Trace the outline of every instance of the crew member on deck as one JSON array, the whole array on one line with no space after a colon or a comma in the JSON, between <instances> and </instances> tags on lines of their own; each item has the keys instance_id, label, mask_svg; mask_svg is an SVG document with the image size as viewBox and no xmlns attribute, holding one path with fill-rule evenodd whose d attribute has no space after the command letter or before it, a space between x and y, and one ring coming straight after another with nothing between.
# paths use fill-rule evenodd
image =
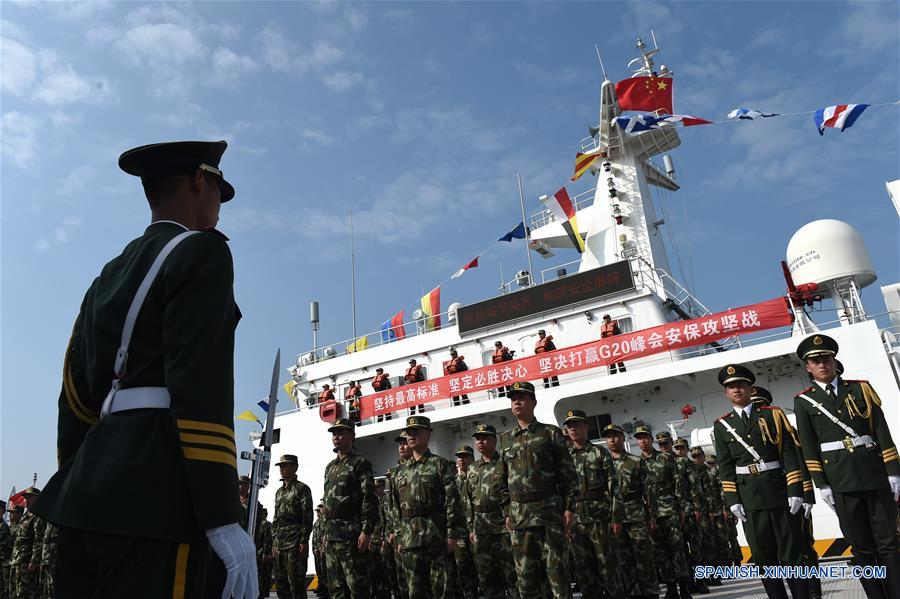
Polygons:
<instances>
[{"instance_id":1,"label":"crew member on deck","mask_svg":"<svg viewBox=\"0 0 900 599\"><path fill-rule=\"evenodd\" d=\"M385 373L383 368L376 368L376 374L371 383L373 390L377 393L392 388L388 373ZM391 412L377 415L377 421L380 422L391 419L392 415Z\"/></svg>"},{"instance_id":2,"label":"crew member on deck","mask_svg":"<svg viewBox=\"0 0 900 599\"><path fill-rule=\"evenodd\" d=\"M492 364L498 364L507 361L513 360L513 353L505 346L504 346L502 341L495 341L495 349L492 355ZM500 397L506 396L508 387L504 386L498 387L498 393Z\"/></svg>"},{"instance_id":3,"label":"crew member on deck","mask_svg":"<svg viewBox=\"0 0 900 599\"><path fill-rule=\"evenodd\" d=\"M409 359L409 365L404 375L404 380L406 384L412 384L426 380L424 369L419 365L417 363L416 359ZM409 414L424 413L424 405L419 405L413 406L409 409Z\"/></svg>"},{"instance_id":4,"label":"crew member on deck","mask_svg":"<svg viewBox=\"0 0 900 599\"><path fill-rule=\"evenodd\" d=\"M333 390L331 389L329 384L324 384L321 392L318 397L318 403L321 404L327 401L335 399Z\"/></svg>"},{"instance_id":5,"label":"crew member on deck","mask_svg":"<svg viewBox=\"0 0 900 599\"><path fill-rule=\"evenodd\" d=\"M603 322L601 326L601 338L606 338L622 334L617 321L611 319L610 314L603 315ZM618 363L611 363L609 366L609 374L615 374L618 372L625 372L626 368L623 361Z\"/></svg>"},{"instance_id":6,"label":"crew member on deck","mask_svg":"<svg viewBox=\"0 0 900 599\"><path fill-rule=\"evenodd\" d=\"M860 566L885 565L885 580L859 579L869 599L900 598L900 544L897 533L898 512L896 503L900 494L900 462L877 394L867 380L844 380L836 372L837 341L825 335L817 334L803 340L798 346L797 354L814 380L814 384L795 397L794 408L804 461L824 501L836 511L843 534L852 547L854 564Z\"/></svg>"},{"instance_id":7,"label":"crew member on deck","mask_svg":"<svg viewBox=\"0 0 900 599\"><path fill-rule=\"evenodd\" d=\"M345 392L345 402L347 406L349 418L357 424L360 424L360 399L362 396L361 386L357 382L351 380Z\"/></svg>"},{"instance_id":8,"label":"crew member on deck","mask_svg":"<svg viewBox=\"0 0 900 599\"><path fill-rule=\"evenodd\" d=\"M557 349L553 341L553 336L547 336L544 329L540 329L538 332L538 340L535 346L534 351L535 355L556 350ZM557 376L551 376L553 377L543 379L544 388L548 388L552 386L559 386L559 381Z\"/></svg>"},{"instance_id":9,"label":"crew member on deck","mask_svg":"<svg viewBox=\"0 0 900 599\"><path fill-rule=\"evenodd\" d=\"M450 353L451 360L447 364L447 373L450 374L467 371L469 369L464 360L464 356L459 356L457 351L455 348L451 348ZM469 403L469 399L467 394L463 394L462 396L456 396L452 397L452 404L455 406Z\"/></svg>"}]
</instances>

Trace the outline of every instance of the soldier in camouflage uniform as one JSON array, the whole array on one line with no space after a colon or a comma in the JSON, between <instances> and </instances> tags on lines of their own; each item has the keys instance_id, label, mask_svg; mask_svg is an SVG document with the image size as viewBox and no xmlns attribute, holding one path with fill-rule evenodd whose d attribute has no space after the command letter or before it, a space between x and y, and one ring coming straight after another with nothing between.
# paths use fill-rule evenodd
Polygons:
<instances>
[{"instance_id":1,"label":"soldier in camouflage uniform","mask_svg":"<svg viewBox=\"0 0 900 599\"><path fill-rule=\"evenodd\" d=\"M45 523L30 510L40 494L40 490L34 487L30 487L23 492L28 510L18 524L13 543L10 574L10 599L36 599L40 596L39 575L42 552Z\"/></svg>"},{"instance_id":2,"label":"soldier in camouflage uniform","mask_svg":"<svg viewBox=\"0 0 900 599\"><path fill-rule=\"evenodd\" d=\"M566 540L574 523L574 512L578 489L578 478L562 432L557 426L540 423L533 417L537 401L533 384L526 382L515 382L507 389L512 413L518 424L501 435L501 457L507 464L507 484L510 495L510 505L507 525L511 531L519 595L524 599L534 597L537 591L548 584L554 599L571 597Z\"/></svg>"},{"instance_id":3,"label":"soldier in camouflage uniform","mask_svg":"<svg viewBox=\"0 0 900 599\"><path fill-rule=\"evenodd\" d=\"M739 542L736 524L737 520L728 508L718 472L718 462L716 456L709 456L706 460L706 465L713 473L718 489L718 500L724 508L722 514L716 516L716 526L721 536L721 545L725 565L736 565L741 563L743 558Z\"/></svg>"},{"instance_id":4,"label":"soldier in camouflage uniform","mask_svg":"<svg viewBox=\"0 0 900 599\"><path fill-rule=\"evenodd\" d=\"M472 544L467 535L459 540L454 551L457 595L463 599L478 599L478 580L473 557ZM474 449L467 445L460 445L455 452L457 475L456 481L464 514L468 514L466 484L468 469L474 461Z\"/></svg>"},{"instance_id":5,"label":"soldier in camouflage uniform","mask_svg":"<svg viewBox=\"0 0 900 599\"><path fill-rule=\"evenodd\" d=\"M575 516L571 539L577 581L584 597L602 597L618 599L624 597L624 591L618 573L618 561L610 534L618 536L621 532L624 515L623 507L618 498L618 474L609 450L589 442L586 415L582 410L569 410L564 423L568 436L572 442L570 450L578 477L580 494L576 503Z\"/></svg>"},{"instance_id":6,"label":"soldier in camouflage uniform","mask_svg":"<svg viewBox=\"0 0 900 599\"><path fill-rule=\"evenodd\" d=\"M690 455L702 485L707 501L707 511L701 521L701 532L703 540L703 553L708 565L718 566L725 565L726 557L720 544L721 536L716 525L716 516L721 517L723 508L721 500L721 494L717 491L722 487L717 477L705 464L705 452L699 445L691 448ZM721 586L721 581L714 576L707 578L708 586Z\"/></svg>"},{"instance_id":7,"label":"soldier in camouflage uniform","mask_svg":"<svg viewBox=\"0 0 900 599\"><path fill-rule=\"evenodd\" d=\"M497 434L493 425L479 424L473 434L476 446L482 456L468 468L465 488L468 529L473 551L480 590L486 599L519 598L516 589L515 566L511 548L510 534L506 527L506 518L509 507L509 493L507 485L507 466L497 450Z\"/></svg>"},{"instance_id":8,"label":"soldier in camouflage uniform","mask_svg":"<svg viewBox=\"0 0 900 599\"><path fill-rule=\"evenodd\" d=\"M665 599L689 599L688 579L690 575L688 568L682 531L684 512L678 488L679 473L673 456L657 450L653 447L653 437L649 428L641 425L635 431L634 436L641 450L641 456L647 467L651 476L650 480L657 498L656 529L651 532L655 561L662 579L667 587Z\"/></svg>"},{"instance_id":9,"label":"soldier in camouflage uniform","mask_svg":"<svg viewBox=\"0 0 900 599\"><path fill-rule=\"evenodd\" d=\"M459 538L466 534L464 517L456 483L455 468L449 460L431 453L429 446L432 429L429 418L422 416L411 416L406 419L405 435L413 456L396 472L392 493L396 508L396 541L407 577L407 588L410 599L426 598L430 592L432 599L454 599L453 587L448 575L448 562Z\"/></svg>"},{"instance_id":10,"label":"soldier in camouflage uniform","mask_svg":"<svg viewBox=\"0 0 900 599\"><path fill-rule=\"evenodd\" d=\"M273 525L273 550L276 560L276 578L278 599L296 599L307 598L305 581L308 555L308 545L312 527L313 509L311 492L308 486L297 479L298 460L296 455L284 454L276 464L280 470L283 484L276 492Z\"/></svg>"},{"instance_id":11,"label":"soldier in camouflage uniform","mask_svg":"<svg viewBox=\"0 0 900 599\"><path fill-rule=\"evenodd\" d=\"M691 509L686 511L686 516L684 522L684 537L687 547L687 554L690 570L697 566L706 564L702 550L703 546L701 522L706 512L706 499L703 494L703 487L695 467L688 454L688 441L682 438L678 438L673 445L676 462L684 480L685 497L689 499ZM704 580L692 579L689 588L692 593L708 594L709 590Z\"/></svg>"},{"instance_id":12,"label":"soldier in camouflage uniform","mask_svg":"<svg viewBox=\"0 0 900 599\"><path fill-rule=\"evenodd\" d=\"M273 568L274 564L273 549L273 534L272 525L267 518L268 513L265 508L261 508L260 512L262 516L259 525L256 544L257 556L257 567L260 595L260 599L269 597L273 581Z\"/></svg>"},{"instance_id":13,"label":"soldier in camouflage uniform","mask_svg":"<svg viewBox=\"0 0 900 599\"><path fill-rule=\"evenodd\" d=\"M317 580L316 596L321 599L328 599L327 572L325 556L324 521L322 514L323 504L319 503L315 510L316 516L311 535L311 548L314 559L314 564Z\"/></svg>"},{"instance_id":14,"label":"soldier in camouflage uniform","mask_svg":"<svg viewBox=\"0 0 900 599\"><path fill-rule=\"evenodd\" d=\"M374 479L374 484L378 515L378 522L374 528L370 544L369 556L371 592L375 599L390 599L392 589L389 571L382 548L386 540L385 529L384 500L386 479L382 477Z\"/></svg>"},{"instance_id":15,"label":"soldier in camouflage uniform","mask_svg":"<svg viewBox=\"0 0 900 599\"><path fill-rule=\"evenodd\" d=\"M20 505L12 507L9 511L9 531L8 546L5 548L6 554L0 554L2 557L3 585L0 589L0 597L9 597L12 592L10 587L11 581L11 566L12 552L17 531L24 514L24 507Z\"/></svg>"},{"instance_id":16,"label":"soldier in camouflage uniform","mask_svg":"<svg viewBox=\"0 0 900 599\"><path fill-rule=\"evenodd\" d=\"M0 499L0 597L6 597L6 582L8 578L8 569L7 562L12 549L12 536L10 528L7 524L3 517L6 510L6 502Z\"/></svg>"},{"instance_id":17,"label":"soldier in camouflage uniform","mask_svg":"<svg viewBox=\"0 0 900 599\"><path fill-rule=\"evenodd\" d=\"M408 577L399 553L398 522L400 518L398 505L394 498L395 483L397 474L412 456L412 451L409 446L405 431L401 431L395 439L398 450L398 461L397 466L387 471L386 475L390 485L390 492L388 493L384 512L386 516L385 523L385 533L387 537L387 546L384 551L390 553L395 573L394 581L396 593L401 599L408 599Z\"/></svg>"},{"instance_id":18,"label":"soldier in camouflage uniform","mask_svg":"<svg viewBox=\"0 0 900 599\"><path fill-rule=\"evenodd\" d=\"M355 423L347 418L338 418L329 429L337 456L326 466L325 475L322 513L325 519L326 565L328 572L329 595L334 599L367 599L370 595L369 577L370 559L368 552L372 534L378 522L378 504L375 496L373 467L370 462L355 451L353 445L355 438Z\"/></svg>"},{"instance_id":19,"label":"soldier in camouflage uniform","mask_svg":"<svg viewBox=\"0 0 900 599\"><path fill-rule=\"evenodd\" d=\"M624 432L618 425L610 424L602 431L617 470L619 495L616 500L621 501L624 512L622 532L616 539L620 568L626 593L633 597L657 597L659 588L653 556L653 546L649 535L656 527L657 504L655 492L649 480L650 473L643 459L625 451Z\"/></svg>"},{"instance_id":20,"label":"soldier in camouflage uniform","mask_svg":"<svg viewBox=\"0 0 900 599\"><path fill-rule=\"evenodd\" d=\"M55 590L54 577L56 564L58 529L53 525L46 522L42 543L42 548L40 570L40 587L42 599L54 599L55 595Z\"/></svg>"}]
</instances>

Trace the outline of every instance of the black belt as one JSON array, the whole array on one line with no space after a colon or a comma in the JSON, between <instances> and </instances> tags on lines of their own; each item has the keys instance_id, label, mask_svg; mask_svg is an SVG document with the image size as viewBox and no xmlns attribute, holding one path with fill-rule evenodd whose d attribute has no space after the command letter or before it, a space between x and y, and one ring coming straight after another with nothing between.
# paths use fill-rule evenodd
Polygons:
<instances>
[{"instance_id":1,"label":"black belt","mask_svg":"<svg viewBox=\"0 0 900 599\"><path fill-rule=\"evenodd\" d=\"M474 506L474 511L478 513L486 513L501 512L501 507L497 504L488 504L486 505L478 505Z\"/></svg>"},{"instance_id":2,"label":"black belt","mask_svg":"<svg viewBox=\"0 0 900 599\"><path fill-rule=\"evenodd\" d=\"M627 494L621 496L623 501L631 501L641 499L644 497L640 492L634 492Z\"/></svg>"},{"instance_id":3,"label":"black belt","mask_svg":"<svg viewBox=\"0 0 900 599\"><path fill-rule=\"evenodd\" d=\"M557 493L552 490L539 490L535 491L528 491L517 493L511 493L510 495L511 501L518 503L528 503L535 502L555 496Z\"/></svg>"},{"instance_id":4,"label":"black belt","mask_svg":"<svg viewBox=\"0 0 900 599\"><path fill-rule=\"evenodd\" d=\"M580 499L602 499L607 497L607 490L602 488L592 489L582 491Z\"/></svg>"},{"instance_id":5,"label":"black belt","mask_svg":"<svg viewBox=\"0 0 900 599\"><path fill-rule=\"evenodd\" d=\"M444 511L435 507L424 507L420 508L414 508L400 509L403 518L418 517L436 517L444 514Z\"/></svg>"},{"instance_id":6,"label":"black belt","mask_svg":"<svg viewBox=\"0 0 900 599\"><path fill-rule=\"evenodd\" d=\"M323 518L331 520L358 520L358 512L351 509L343 509L333 510L323 509Z\"/></svg>"}]
</instances>

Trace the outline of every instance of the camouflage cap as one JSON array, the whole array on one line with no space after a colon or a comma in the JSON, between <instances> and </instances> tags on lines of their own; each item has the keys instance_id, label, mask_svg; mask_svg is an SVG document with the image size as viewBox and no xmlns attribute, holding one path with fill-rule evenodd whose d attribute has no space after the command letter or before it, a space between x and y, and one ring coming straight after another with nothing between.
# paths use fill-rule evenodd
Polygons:
<instances>
[{"instance_id":1,"label":"camouflage cap","mask_svg":"<svg viewBox=\"0 0 900 599\"><path fill-rule=\"evenodd\" d=\"M817 334L806 338L799 343L797 350L797 354L800 359L805 361L806 359L822 355L830 355L835 356L838 352L839 347L837 341L827 335Z\"/></svg>"},{"instance_id":2,"label":"camouflage cap","mask_svg":"<svg viewBox=\"0 0 900 599\"><path fill-rule=\"evenodd\" d=\"M511 400L516 394L527 394L536 399L535 389L532 383L525 381L515 381L509 388L508 394Z\"/></svg>"},{"instance_id":3,"label":"camouflage cap","mask_svg":"<svg viewBox=\"0 0 900 599\"><path fill-rule=\"evenodd\" d=\"M766 388L755 386L751 387L751 401L765 405L771 405L773 400L772 395Z\"/></svg>"},{"instance_id":4,"label":"camouflage cap","mask_svg":"<svg viewBox=\"0 0 900 599\"><path fill-rule=\"evenodd\" d=\"M835 359L835 363L836 373L839 376L843 375L844 371L844 366L840 360Z\"/></svg>"},{"instance_id":5,"label":"camouflage cap","mask_svg":"<svg viewBox=\"0 0 900 599\"><path fill-rule=\"evenodd\" d=\"M40 489L34 486L31 486L27 488L21 493L25 496L29 495L36 496L40 496L41 492Z\"/></svg>"},{"instance_id":6,"label":"camouflage cap","mask_svg":"<svg viewBox=\"0 0 900 599\"><path fill-rule=\"evenodd\" d=\"M672 437L671 433L667 430L663 430L656 434L656 439L658 443L672 442Z\"/></svg>"},{"instance_id":7,"label":"camouflage cap","mask_svg":"<svg viewBox=\"0 0 900 599\"><path fill-rule=\"evenodd\" d=\"M604 437L608 437L615 434L620 434L624 436L624 432L622 428L615 424L608 424L603 430L601 434Z\"/></svg>"},{"instance_id":8,"label":"camouflage cap","mask_svg":"<svg viewBox=\"0 0 900 599\"><path fill-rule=\"evenodd\" d=\"M465 455L470 455L474 457L474 450L471 446L465 445L461 445L457 447L454 455L458 456Z\"/></svg>"},{"instance_id":9,"label":"camouflage cap","mask_svg":"<svg viewBox=\"0 0 900 599\"><path fill-rule=\"evenodd\" d=\"M695 446L690 449L690 453L691 457L695 457L701 455L705 455L705 453L702 447L698 446Z\"/></svg>"},{"instance_id":10,"label":"camouflage cap","mask_svg":"<svg viewBox=\"0 0 900 599\"><path fill-rule=\"evenodd\" d=\"M638 426L633 434L636 439L639 435L646 435L652 438L653 436L651 431L649 427L645 425L641 425L643 426Z\"/></svg>"},{"instance_id":11,"label":"camouflage cap","mask_svg":"<svg viewBox=\"0 0 900 599\"><path fill-rule=\"evenodd\" d=\"M374 486L377 488L384 488L385 486L385 478L383 477L379 477L374 479Z\"/></svg>"},{"instance_id":12,"label":"camouflage cap","mask_svg":"<svg viewBox=\"0 0 900 599\"><path fill-rule=\"evenodd\" d=\"M708 464L717 464L717 458L715 455L711 455L706 458L705 462Z\"/></svg>"},{"instance_id":13,"label":"camouflage cap","mask_svg":"<svg viewBox=\"0 0 900 599\"><path fill-rule=\"evenodd\" d=\"M738 364L729 364L721 369L718 374L718 381L720 385L725 386L731 383L739 381L744 381L751 385L755 382L756 376L747 368Z\"/></svg>"},{"instance_id":14,"label":"camouflage cap","mask_svg":"<svg viewBox=\"0 0 900 599\"><path fill-rule=\"evenodd\" d=\"M346 430L355 431L355 423L348 418L337 418L333 424L333 425L328 428L328 432L334 432L338 430Z\"/></svg>"},{"instance_id":15,"label":"camouflage cap","mask_svg":"<svg viewBox=\"0 0 900 599\"><path fill-rule=\"evenodd\" d=\"M570 410L566 412L566 417L563 424L568 424L571 422L577 422L586 421L587 417L585 412L581 410Z\"/></svg>"},{"instance_id":16,"label":"camouflage cap","mask_svg":"<svg viewBox=\"0 0 900 599\"><path fill-rule=\"evenodd\" d=\"M405 432L406 431L401 431L394 439L395 443L401 444L407 442L407 438Z\"/></svg>"},{"instance_id":17,"label":"camouflage cap","mask_svg":"<svg viewBox=\"0 0 900 599\"><path fill-rule=\"evenodd\" d=\"M404 431L411 429L420 429L433 430L430 421L430 419L424 416L409 416L406 421Z\"/></svg>"},{"instance_id":18,"label":"camouflage cap","mask_svg":"<svg viewBox=\"0 0 900 599\"><path fill-rule=\"evenodd\" d=\"M677 448L679 447L683 447L688 448L689 444L687 440L679 437L675 442L673 446L673 447Z\"/></svg>"},{"instance_id":19,"label":"camouflage cap","mask_svg":"<svg viewBox=\"0 0 900 599\"><path fill-rule=\"evenodd\" d=\"M291 464L298 465L298 459L296 455L290 454L283 454L275 465L279 466L283 464Z\"/></svg>"},{"instance_id":20,"label":"camouflage cap","mask_svg":"<svg viewBox=\"0 0 900 599\"><path fill-rule=\"evenodd\" d=\"M238 479L239 484L250 484L251 480L249 476L247 475L240 475Z\"/></svg>"},{"instance_id":21,"label":"camouflage cap","mask_svg":"<svg viewBox=\"0 0 900 599\"><path fill-rule=\"evenodd\" d=\"M479 424L476 428L472 436L474 437L481 436L496 436L497 434L495 427L489 424Z\"/></svg>"}]
</instances>

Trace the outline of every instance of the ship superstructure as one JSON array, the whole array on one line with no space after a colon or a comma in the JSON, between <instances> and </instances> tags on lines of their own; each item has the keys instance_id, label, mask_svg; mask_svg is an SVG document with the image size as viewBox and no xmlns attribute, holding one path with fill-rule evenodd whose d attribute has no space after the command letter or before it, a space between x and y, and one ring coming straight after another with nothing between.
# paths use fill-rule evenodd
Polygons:
<instances>
[{"instance_id":1,"label":"ship superstructure","mask_svg":"<svg viewBox=\"0 0 900 599\"><path fill-rule=\"evenodd\" d=\"M674 126L626 136L613 122L621 114L613 81L601 83L598 125L582 143L582 151L602 156L591 169L597 186L572 198L586 249L578 262L518 275L521 289L466 306L451 305L439 330L425 332L420 318L409 324L419 334L344 354L346 342L304 352L290 369L297 406L276 415L279 442L272 452L300 455L299 477L311 486L315 500L321 496L323 471L333 456L326 420L334 416L333 410L323 411L316 398L325 383L334 388L338 405L346 412L343 397L349 381L357 381L368 396L377 367L388 373L394 388L403 388L402 376L410 359L416 359L430 380L441 378L453 347L473 369L490 364L495 341L502 341L518 358L533 355L538 329L544 329L560 350L598 340L602 315L609 314L625 333L708 316L711 312L673 276L662 232L665 225L651 190L678 191L671 160L664 157L661 166L653 162L682 143ZM604 365L559 376L560 385L542 389L541 377L530 377L538 389L537 419L546 422L561 423L566 411L580 408L588 414L592 440L610 421L622 425L629 435L638 425L648 425L655 431L668 429L713 453L709 433L714 420L731 408L715 378L719 369L727 363L745 363L789 414L794 394L808 386L807 373L794 354L800 336L821 328L838 341L848 377L868 379L879 392L895 438L900 436L900 389L898 385L900 312L889 329L881 329L864 311L858 289L876 280L861 240L847 224L820 220L797 233L788 250L788 267L800 289L788 295L784 304L795 313L794 325L746 337L730 336L705 344L656 353L627 361L627 371L614 374ZM426 401L424 408L434 428L432 450L448 457L460 443L470 443L473 428L483 422L504 431L514 424L507 399L495 388L468 394L470 403L456 406L449 396ZM377 475L397 462L395 438L409 409L397 406L387 414L365 418L357 428L357 449L374 463ZM530 247L543 254L571 246L567 233L549 211L537 210L530 217ZM804 301L833 298L842 311L834 322L815 325L806 315ZM653 63L658 48L650 50L639 40L635 74L669 78L672 72ZM815 508L817 538L835 538L841 535L834 514L820 505ZM835 271L810 254L841 256L840 273ZM897 284L883 288L887 303L900 303ZM264 503L272 504L275 488L271 485L260 494ZM769 298L736 298L736 306Z\"/></svg>"}]
</instances>

